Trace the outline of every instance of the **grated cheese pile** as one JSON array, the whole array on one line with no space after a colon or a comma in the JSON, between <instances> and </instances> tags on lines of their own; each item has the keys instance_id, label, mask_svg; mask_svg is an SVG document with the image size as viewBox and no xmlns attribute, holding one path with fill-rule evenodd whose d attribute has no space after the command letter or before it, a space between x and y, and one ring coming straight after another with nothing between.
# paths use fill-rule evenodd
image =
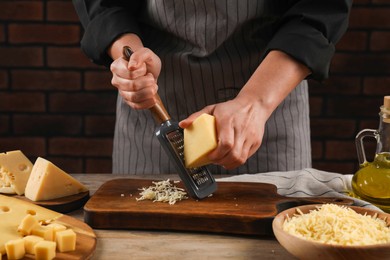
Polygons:
<instances>
[{"instance_id":1,"label":"grated cheese pile","mask_svg":"<svg viewBox=\"0 0 390 260\"><path fill-rule=\"evenodd\" d=\"M320 242L327 244L342 245L368 245L386 243L390 243L390 228L386 223L386 219L381 219L376 216L358 214L353 210L344 206L340 206L333 204L326 204L305 214L300 211L290 218L289 215L283 224L284 230L293 235L309 240Z\"/></svg>"},{"instance_id":2,"label":"grated cheese pile","mask_svg":"<svg viewBox=\"0 0 390 260\"><path fill-rule=\"evenodd\" d=\"M137 201L144 200L153 200L153 202L167 202L171 205L175 204L176 202L184 199L188 199L187 194L184 189L176 187L173 183L178 183L179 181L172 182L168 179L169 180L165 180L157 182L151 182L155 185L147 188L141 188L142 192L140 193L141 197L136 199Z\"/></svg>"}]
</instances>

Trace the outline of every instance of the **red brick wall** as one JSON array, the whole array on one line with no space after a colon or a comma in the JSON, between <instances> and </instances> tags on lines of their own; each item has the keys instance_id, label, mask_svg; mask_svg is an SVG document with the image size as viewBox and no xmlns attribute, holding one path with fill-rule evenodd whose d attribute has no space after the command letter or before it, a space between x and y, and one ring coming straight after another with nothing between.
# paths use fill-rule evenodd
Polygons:
<instances>
[{"instance_id":1,"label":"red brick wall","mask_svg":"<svg viewBox=\"0 0 390 260\"><path fill-rule=\"evenodd\" d=\"M39 156L47 158L68 172L99 173L111 171L112 140L115 117L115 109L116 91L110 84L110 73L105 69L92 64L81 52L78 45L82 34L82 30L70 0L60 1L30 1L4 0L0 2L0 152L16 149L20 149L33 161ZM358 131L364 128L377 128L378 120L378 110L384 95L390 95L390 4L388 0L356 0L351 16L349 30L337 47L337 52L333 61L330 79L322 83L310 82L310 91L313 158L315 168L343 173L352 173L356 170L357 162L354 139ZM369 144L370 152L375 145Z\"/></svg>"}]
</instances>

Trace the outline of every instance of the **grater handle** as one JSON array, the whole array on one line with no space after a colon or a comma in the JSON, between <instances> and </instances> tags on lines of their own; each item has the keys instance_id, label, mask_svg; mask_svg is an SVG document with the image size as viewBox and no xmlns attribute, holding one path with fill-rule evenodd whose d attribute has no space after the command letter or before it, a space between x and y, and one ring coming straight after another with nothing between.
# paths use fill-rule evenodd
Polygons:
<instances>
[{"instance_id":1,"label":"grater handle","mask_svg":"<svg viewBox=\"0 0 390 260\"><path fill-rule=\"evenodd\" d=\"M161 124L171 119L164 105L163 104L161 99L158 93L157 92L155 96L156 98L156 104L152 107L148 109L152 112L152 113L157 123ZM124 46L123 49L123 58L128 61L129 61L130 57L131 56L133 52L129 46Z\"/></svg>"}]
</instances>

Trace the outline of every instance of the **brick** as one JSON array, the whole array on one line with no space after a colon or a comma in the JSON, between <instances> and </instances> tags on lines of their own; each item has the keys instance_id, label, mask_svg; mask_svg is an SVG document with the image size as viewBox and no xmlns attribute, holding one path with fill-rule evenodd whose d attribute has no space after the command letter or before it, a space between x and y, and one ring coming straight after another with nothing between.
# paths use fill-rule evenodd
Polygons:
<instances>
[{"instance_id":1,"label":"brick","mask_svg":"<svg viewBox=\"0 0 390 260\"><path fill-rule=\"evenodd\" d=\"M352 9L349 22L349 29L355 29L359 28L361 29L366 28L386 29L390 28L390 17L389 15L390 11L390 7L378 7L374 8L370 7L356 7Z\"/></svg>"},{"instance_id":2,"label":"brick","mask_svg":"<svg viewBox=\"0 0 390 260\"><path fill-rule=\"evenodd\" d=\"M0 152L16 150L20 150L33 162L35 162L36 157L40 156L44 156L46 153L46 142L44 138L40 137L17 137L11 136L13 137L0 137Z\"/></svg>"},{"instance_id":3,"label":"brick","mask_svg":"<svg viewBox=\"0 0 390 260\"><path fill-rule=\"evenodd\" d=\"M77 135L82 133L82 118L79 116L72 116L68 115L64 116L58 115L41 115L27 114L25 115L15 115L13 118L13 122L14 134L21 135L47 136L66 135Z\"/></svg>"},{"instance_id":4,"label":"brick","mask_svg":"<svg viewBox=\"0 0 390 260\"><path fill-rule=\"evenodd\" d=\"M71 174L74 173L82 173L84 172L83 168L84 162L83 164L83 159L79 157L75 158L71 157L60 157L50 156L46 156L45 158L66 172Z\"/></svg>"},{"instance_id":5,"label":"brick","mask_svg":"<svg viewBox=\"0 0 390 260\"><path fill-rule=\"evenodd\" d=\"M0 1L0 20L19 21L34 21L43 20L43 1L14 1L12 0L8 1Z\"/></svg>"},{"instance_id":6,"label":"brick","mask_svg":"<svg viewBox=\"0 0 390 260\"><path fill-rule=\"evenodd\" d=\"M73 91L81 89L81 76L79 72L70 71L52 70L46 70L16 70L11 72L12 84L12 89L23 90L49 90L53 91L58 90L62 90Z\"/></svg>"},{"instance_id":7,"label":"brick","mask_svg":"<svg viewBox=\"0 0 390 260\"><path fill-rule=\"evenodd\" d=\"M5 112L45 112L45 98L44 94L38 93L1 93L0 98L0 111Z\"/></svg>"},{"instance_id":8,"label":"brick","mask_svg":"<svg viewBox=\"0 0 390 260\"><path fill-rule=\"evenodd\" d=\"M97 93L60 93L50 94L49 101L49 108L50 112L62 112L81 113L104 114L114 114L116 105L116 95L112 93L104 93L101 92Z\"/></svg>"},{"instance_id":9,"label":"brick","mask_svg":"<svg viewBox=\"0 0 390 260\"><path fill-rule=\"evenodd\" d=\"M323 108L323 99L319 97L311 97L310 95L309 100L310 112L310 116L317 116L321 115Z\"/></svg>"},{"instance_id":10,"label":"brick","mask_svg":"<svg viewBox=\"0 0 390 260\"><path fill-rule=\"evenodd\" d=\"M83 156L112 156L112 145L113 141L112 138L84 138L78 137L72 138L59 137L57 138L53 138L49 140L49 153L52 155Z\"/></svg>"},{"instance_id":11,"label":"brick","mask_svg":"<svg viewBox=\"0 0 390 260\"><path fill-rule=\"evenodd\" d=\"M108 135L113 136L115 124L115 115L109 116L104 116L98 115L100 116L86 116L85 121L85 134L89 136L106 135Z\"/></svg>"},{"instance_id":12,"label":"brick","mask_svg":"<svg viewBox=\"0 0 390 260\"><path fill-rule=\"evenodd\" d=\"M93 64L84 54L79 47L66 47L62 48L58 47L49 47L47 51L47 62L50 67L61 68L99 68L98 66Z\"/></svg>"},{"instance_id":13,"label":"brick","mask_svg":"<svg viewBox=\"0 0 390 260\"><path fill-rule=\"evenodd\" d=\"M365 129L378 129L379 125L379 115L378 117L375 121L375 119L367 120L360 120L360 123L358 125L358 129L359 131Z\"/></svg>"},{"instance_id":14,"label":"brick","mask_svg":"<svg viewBox=\"0 0 390 260\"><path fill-rule=\"evenodd\" d=\"M313 168L324 171L342 174L354 174L357 170L357 163L349 162L345 162L321 161L313 161Z\"/></svg>"},{"instance_id":15,"label":"brick","mask_svg":"<svg viewBox=\"0 0 390 260\"><path fill-rule=\"evenodd\" d=\"M360 117L366 116L371 117L376 117L380 105L384 98L368 98L358 96L360 97L334 97L330 98L327 102L327 115L331 116L342 117L355 117L353 116Z\"/></svg>"},{"instance_id":16,"label":"brick","mask_svg":"<svg viewBox=\"0 0 390 260\"><path fill-rule=\"evenodd\" d=\"M1 71L0 69L0 89L6 89L8 86L8 75L6 71Z\"/></svg>"},{"instance_id":17,"label":"brick","mask_svg":"<svg viewBox=\"0 0 390 260\"><path fill-rule=\"evenodd\" d=\"M5 34L5 27L4 25L0 25L0 42L5 42L5 37L6 39Z\"/></svg>"},{"instance_id":18,"label":"brick","mask_svg":"<svg viewBox=\"0 0 390 260\"><path fill-rule=\"evenodd\" d=\"M323 158L323 154L324 146L322 141L312 140L316 138L312 138L311 146L312 152L312 159L314 160Z\"/></svg>"},{"instance_id":19,"label":"brick","mask_svg":"<svg viewBox=\"0 0 390 260\"><path fill-rule=\"evenodd\" d=\"M311 119L311 136L315 138L317 137L328 138L354 138L356 131L355 121L350 119L328 119Z\"/></svg>"},{"instance_id":20,"label":"brick","mask_svg":"<svg viewBox=\"0 0 390 260\"><path fill-rule=\"evenodd\" d=\"M0 115L0 134L6 134L10 132L10 125L9 123L10 117L6 115ZM1 144L0 146L1 148Z\"/></svg>"},{"instance_id":21,"label":"brick","mask_svg":"<svg viewBox=\"0 0 390 260\"><path fill-rule=\"evenodd\" d=\"M9 42L12 43L37 43L60 44L75 44L79 43L80 33L80 27L77 25L63 25L41 24L9 24L8 34Z\"/></svg>"},{"instance_id":22,"label":"brick","mask_svg":"<svg viewBox=\"0 0 390 260\"><path fill-rule=\"evenodd\" d=\"M0 66L9 67L37 67L43 65L43 51L41 47L0 47Z\"/></svg>"},{"instance_id":23,"label":"brick","mask_svg":"<svg viewBox=\"0 0 390 260\"><path fill-rule=\"evenodd\" d=\"M375 138L371 137L365 137L363 140L363 148L365 152L366 160L370 162L374 159L376 151L376 145L377 143ZM356 160L358 164L359 162L357 158L358 158L356 155ZM357 154L357 151L356 144L355 147L356 153Z\"/></svg>"},{"instance_id":24,"label":"brick","mask_svg":"<svg viewBox=\"0 0 390 260\"><path fill-rule=\"evenodd\" d=\"M361 78L358 76L331 76L330 78L322 82L313 81L313 80L309 81L309 86L310 86L309 90L310 94L327 94L350 95L360 94L361 84Z\"/></svg>"},{"instance_id":25,"label":"brick","mask_svg":"<svg viewBox=\"0 0 390 260\"><path fill-rule=\"evenodd\" d=\"M349 160L357 160L357 154L354 141L353 141L352 141L330 140L325 143L325 153L326 159L334 160L338 161Z\"/></svg>"},{"instance_id":26,"label":"brick","mask_svg":"<svg viewBox=\"0 0 390 260\"><path fill-rule=\"evenodd\" d=\"M373 0L354 0L353 3L353 7L357 6L358 5L367 4L371 2Z\"/></svg>"},{"instance_id":27,"label":"brick","mask_svg":"<svg viewBox=\"0 0 390 260\"><path fill-rule=\"evenodd\" d=\"M85 73L85 77L84 86L86 90L110 90L114 91L118 90L111 85L112 74L111 72L107 70L108 71L90 71Z\"/></svg>"},{"instance_id":28,"label":"brick","mask_svg":"<svg viewBox=\"0 0 390 260\"><path fill-rule=\"evenodd\" d=\"M77 15L74 7L72 3L72 1L51 1L47 2L47 19L50 21L58 21L75 22L79 22L79 19Z\"/></svg>"},{"instance_id":29,"label":"brick","mask_svg":"<svg viewBox=\"0 0 390 260\"><path fill-rule=\"evenodd\" d=\"M86 173L112 173L112 159L110 158L102 158L96 159L92 158L94 159L87 159L86 162Z\"/></svg>"},{"instance_id":30,"label":"brick","mask_svg":"<svg viewBox=\"0 0 390 260\"><path fill-rule=\"evenodd\" d=\"M368 38L368 34L367 32L357 31L347 31L341 39L336 45L336 50L339 51L362 51L367 49Z\"/></svg>"},{"instance_id":31,"label":"brick","mask_svg":"<svg viewBox=\"0 0 390 260\"><path fill-rule=\"evenodd\" d=\"M386 74L390 73L390 54L379 54L371 53L367 54L353 53L349 54L343 53L336 53L332 61L331 68L331 72L337 74L353 74L360 75L364 74L369 75L375 75Z\"/></svg>"},{"instance_id":32,"label":"brick","mask_svg":"<svg viewBox=\"0 0 390 260\"><path fill-rule=\"evenodd\" d=\"M379 5L385 4L389 5L390 4L388 0L371 0L373 4L381 4Z\"/></svg>"},{"instance_id":33,"label":"brick","mask_svg":"<svg viewBox=\"0 0 390 260\"><path fill-rule=\"evenodd\" d=\"M388 77L366 77L365 76L363 85L364 85L363 93L369 95L381 95L385 96L390 94L390 76Z\"/></svg>"},{"instance_id":34,"label":"brick","mask_svg":"<svg viewBox=\"0 0 390 260\"><path fill-rule=\"evenodd\" d=\"M370 40L370 49L374 51L389 51L390 49L390 32L388 31L375 31L373 32L372 32Z\"/></svg>"}]
</instances>

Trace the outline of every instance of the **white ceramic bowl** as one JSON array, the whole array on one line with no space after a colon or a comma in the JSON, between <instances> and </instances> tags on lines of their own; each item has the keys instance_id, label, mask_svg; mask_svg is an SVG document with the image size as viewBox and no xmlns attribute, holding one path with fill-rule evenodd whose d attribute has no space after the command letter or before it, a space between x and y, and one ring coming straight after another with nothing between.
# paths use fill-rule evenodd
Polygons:
<instances>
[{"instance_id":1,"label":"white ceramic bowl","mask_svg":"<svg viewBox=\"0 0 390 260\"><path fill-rule=\"evenodd\" d=\"M298 208L305 214L321 205L306 205L288 209L278 214L273 221L272 225L274 234L278 241L286 250L299 259L312 259L316 260L323 259L329 260L330 259L350 259L357 260L378 259L382 260L386 259L390 259L390 243L364 246L355 246L333 245L307 240L293 235L283 230L282 225L287 216L292 216L296 213ZM375 215L376 213L379 218L383 219L387 217L386 221L388 226L390 226L390 214L384 213L369 209L352 206L348 206L360 214Z\"/></svg>"}]
</instances>

